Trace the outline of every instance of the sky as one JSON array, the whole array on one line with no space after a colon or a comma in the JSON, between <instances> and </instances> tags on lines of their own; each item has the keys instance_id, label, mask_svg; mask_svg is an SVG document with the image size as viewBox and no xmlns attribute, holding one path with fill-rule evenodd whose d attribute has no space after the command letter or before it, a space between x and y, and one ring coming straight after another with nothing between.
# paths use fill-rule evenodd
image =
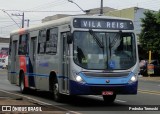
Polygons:
<instances>
[{"instance_id":1,"label":"sky","mask_svg":"<svg viewBox=\"0 0 160 114\"><path fill-rule=\"evenodd\" d=\"M29 19L30 21L30 26L41 23L41 20L47 16L50 16L58 14L84 14L79 7L78 7L74 4L67 1L69 0L0 0L0 37L9 37L9 33L13 30L17 29L22 26L21 25L22 16L14 16L17 15L22 15L22 11L24 11L24 16L25 20ZM153 10L158 11L160 8L160 0L103 0L103 7L109 7L117 9L122 9L132 7L138 7ZM84 10L86 10L94 8L99 8L100 6L101 0L71 0L73 1L77 4ZM27 21L25 21L25 28L27 25Z\"/></svg>"}]
</instances>

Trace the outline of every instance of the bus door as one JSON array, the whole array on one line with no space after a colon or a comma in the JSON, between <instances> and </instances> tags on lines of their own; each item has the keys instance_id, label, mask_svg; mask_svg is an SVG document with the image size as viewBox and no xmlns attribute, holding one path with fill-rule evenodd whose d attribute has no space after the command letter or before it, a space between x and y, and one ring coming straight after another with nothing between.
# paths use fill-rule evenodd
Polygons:
<instances>
[{"instance_id":1,"label":"bus door","mask_svg":"<svg viewBox=\"0 0 160 114\"><path fill-rule=\"evenodd\" d=\"M36 73L36 53L37 41L37 37L31 37L30 49L29 53L30 51L30 65L29 65L30 67L29 71L30 70L29 72L31 76L29 76L29 84L31 87L35 87L35 77L37 77L33 75Z\"/></svg>"},{"instance_id":2,"label":"bus door","mask_svg":"<svg viewBox=\"0 0 160 114\"><path fill-rule=\"evenodd\" d=\"M68 93L69 93L68 89L69 91L69 70L70 72L69 67L70 66L69 59L70 52L69 49L69 45L67 43L67 33L62 33L63 45L63 49L62 47L63 51L62 55L63 53L62 57L63 55L63 61L62 59L63 67L62 65L63 69L62 73L63 75L62 82L62 86L63 92Z\"/></svg>"},{"instance_id":3,"label":"bus door","mask_svg":"<svg viewBox=\"0 0 160 114\"><path fill-rule=\"evenodd\" d=\"M18 83L17 80L18 80L17 75L17 61L18 63L17 56L17 46L18 42L16 39L14 42L13 40L13 45L11 53L11 61L14 61L12 65L11 63L12 67L11 65L11 74L12 72L11 77L11 83L15 83L13 84Z\"/></svg>"}]
</instances>

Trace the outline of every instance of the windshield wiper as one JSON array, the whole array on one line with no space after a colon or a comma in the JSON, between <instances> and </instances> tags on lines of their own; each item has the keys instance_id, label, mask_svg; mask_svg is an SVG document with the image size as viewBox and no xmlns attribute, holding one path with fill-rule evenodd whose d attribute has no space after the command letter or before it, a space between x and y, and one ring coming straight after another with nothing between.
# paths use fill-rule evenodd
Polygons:
<instances>
[{"instance_id":1,"label":"windshield wiper","mask_svg":"<svg viewBox=\"0 0 160 114\"><path fill-rule=\"evenodd\" d=\"M89 32L93 37L95 41L96 41L100 48L104 48L104 46L102 42L101 42L99 38L93 31L93 30L90 29Z\"/></svg>"},{"instance_id":2,"label":"windshield wiper","mask_svg":"<svg viewBox=\"0 0 160 114\"><path fill-rule=\"evenodd\" d=\"M119 39L120 41L121 39L122 30L121 32L120 30L118 35L118 32L112 41L109 46L110 48L111 49L114 45L115 47L115 45ZM119 34L119 38L118 36Z\"/></svg>"}]
</instances>

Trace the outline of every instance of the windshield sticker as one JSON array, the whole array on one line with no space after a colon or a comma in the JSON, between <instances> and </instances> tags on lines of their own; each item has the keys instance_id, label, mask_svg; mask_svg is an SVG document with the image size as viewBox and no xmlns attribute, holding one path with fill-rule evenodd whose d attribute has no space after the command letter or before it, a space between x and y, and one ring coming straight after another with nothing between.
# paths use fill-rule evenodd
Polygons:
<instances>
[{"instance_id":1,"label":"windshield sticker","mask_svg":"<svg viewBox=\"0 0 160 114\"><path fill-rule=\"evenodd\" d=\"M112 61L108 61L110 62L108 63L110 68L113 69L115 68L115 61L111 60Z\"/></svg>"}]
</instances>

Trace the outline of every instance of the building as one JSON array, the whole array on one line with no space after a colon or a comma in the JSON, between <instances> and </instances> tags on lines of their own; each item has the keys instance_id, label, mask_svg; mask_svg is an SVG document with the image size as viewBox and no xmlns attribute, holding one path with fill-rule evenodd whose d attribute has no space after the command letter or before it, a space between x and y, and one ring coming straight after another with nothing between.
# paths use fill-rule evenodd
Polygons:
<instances>
[{"instance_id":1,"label":"building","mask_svg":"<svg viewBox=\"0 0 160 114\"><path fill-rule=\"evenodd\" d=\"M4 59L7 55L8 57L9 47L9 38L1 38L0 36L0 58L1 60ZM0 62L0 67L2 67L2 64ZM1 62L2 62L3 61L1 61Z\"/></svg>"},{"instance_id":2,"label":"building","mask_svg":"<svg viewBox=\"0 0 160 114\"><path fill-rule=\"evenodd\" d=\"M100 8L96 8L92 9L89 9L87 13L85 14L88 15L93 15L100 14ZM105 13L117 10L118 9L114 9L109 7L103 7L103 11L104 15Z\"/></svg>"},{"instance_id":3,"label":"building","mask_svg":"<svg viewBox=\"0 0 160 114\"><path fill-rule=\"evenodd\" d=\"M65 17L69 16L73 16L74 15L62 14L55 14L57 15L49 16L48 16L43 19L42 18L42 23L49 21L54 20ZM90 9L86 11L86 14L81 14L84 15L96 15L100 14L100 9L98 8L93 8L95 9ZM109 7L104 7L103 10L104 13L111 11L117 10Z\"/></svg>"},{"instance_id":4,"label":"building","mask_svg":"<svg viewBox=\"0 0 160 114\"><path fill-rule=\"evenodd\" d=\"M9 44L9 40L11 39L7 38L1 38L0 36L0 58L2 56L2 52L7 53L8 55Z\"/></svg>"},{"instance_id":5,"label":"building","mask_svg":"<svg viewBox=\"0 0 160 114\"><path fill-rule=\"evenodd\" d=\"M58 15L48 16L43 19L42 18L42 23L49 21L54 20L65 17L70 16L72 15L62 14L56 14Z\"/></svg>"},{"instance_id":6,"label":"building","mask_svg":"<svg viewBox=\"0 0 160 114\"><path fill-rule=\"evenodd\" d=\"M0 43L8 43L9 45L9 38L4 38L0 37Z\"/></svg>"},{"instance_id":7,"label":"building","mask_svg":"<svg viewBox=\"0 0 160 114\"><path fill-rule=\"evenodd\" d=\"M150 9L146 9L137 7L130 7L132 8L128 8L120 10L116 10L104 13L104 15L117 17L128 18L132 20L133 20L135 28L135 33L137 37L138 41L138 45L139 43L139 35L141 31L141 18L144 18L145 17L144 12L148 11Z\"/></svg>"},{"instance_id":8,"label":"building","mask_svg":"<svg viewBox=\"0 0 160 114\"><path fill-rule=\"evenodd\" d=\"M0 37L0 51L2 47L9 47L9 40L11 39L7 38L4 38Z\"/></svg>"}]
</instances>

